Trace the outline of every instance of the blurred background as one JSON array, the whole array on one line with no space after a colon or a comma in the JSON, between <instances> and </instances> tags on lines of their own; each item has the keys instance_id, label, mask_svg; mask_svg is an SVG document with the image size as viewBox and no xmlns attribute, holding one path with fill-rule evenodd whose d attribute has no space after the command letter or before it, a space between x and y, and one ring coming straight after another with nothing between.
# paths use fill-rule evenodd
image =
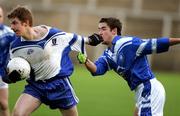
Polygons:
<instances>
[{"instance_id":1,"label":"blurred background","mask_svg":"<svg viewBox=\"0 0 180 116\"><path fill-rule=\"evenodd\" d=\"M86 36L98 31L98 23L101 17L118 17L123 24L123 35L127 35L138 36L142 38L171 37L180 37L180 0L0 0L0 4L5 9L6 13L14 7L18 5L26 5L31 9L34 15L34 26L44 24L51 26L57 27L63 31L76 33L81 35ZM112 71L101 77L107 77L102 79L93 78L83 66L78 64L75 53L72 53L71 56L76 65L72 80L73 85L80 100L78 107L80 116L132 116L134 108L134 94L129 89L125 81L113 72ZM149 60L156 75L165 87L167 93L164 116L180 116L179 110L180 98L180 80L179 76L180 68L180 45L178 45L170 48L169 52L149 56ZM14 106L16 100L24 87L25 81L11 85L10 86L10 109ZM99 56L100 56L105 46L101 45L95 47L87 46L88 55L90 59L95 60ZM60 114L58 111L55 112L48 109L44 105L38 110L31 115L36 116L40 116L42 115L47 116L51 115L55 116ZM10 25L6 17L5 24Z\"/></svg>"},{"instance_id":2,"label":"blurred background","mask_svg":"<svg viewBox=\"0 0 180 116\"><path fill-rule=\"evenodd\" d=\"M142 38L168 37L180 37L180 0L0 0L0 4L4 7L7 12L17 5L26 5L33 11L34 15L34 25L44 24L57 27L64 31L77 33L82 35L87 36L97 31L98 21L103 17L118 17L123 24L123 35L129 35L138 36ZM180 46L176 46L171 48L169 52L158 55L153 55L150 59L152 66L153 70L157 70L180 71ZM92 60L96 59L101 53L105 46L101 46L93 47L88 46L87 49L89 55ZM72 58L74 61L74 58L72 54ZM7 19L6 21L7 25L8 23Z\"/></svg>"}]
</instances>

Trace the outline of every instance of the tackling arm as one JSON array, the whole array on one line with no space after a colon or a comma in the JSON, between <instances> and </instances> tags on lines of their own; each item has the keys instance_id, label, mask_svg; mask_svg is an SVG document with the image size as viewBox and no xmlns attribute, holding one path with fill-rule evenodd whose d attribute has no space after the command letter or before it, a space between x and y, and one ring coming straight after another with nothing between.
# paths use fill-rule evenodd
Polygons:
<instances>
[{"instance_id":1,"label":"tackling arm","mask_svg":"<svg viewBox=\"0 0 180 116\"><path fill-rule=\"evenodd\" d=\"M77 57L79 61L81 64L85 64L85 65L89 72L91 72L91 73L93 76L102 75L106 73L106 71L110 70L110 68L107 63L107 61L102 57L99 58L95 63L88 59L84 54L80 53L79 53Z\"/></svg>"},{"instance_id":2,"label":"tackling arm","mask_svg":"<svg viewBox=\"0 0 180 116\"><path fill-rule=\"evenodd\" d=\"M96 65L90 60L88 58L85 63L86 68L92 73L95 73L97 69Z\"/></svg>"},{"instance_id":3,"label":"tackling arm","mask_svg":"<svg viewBox=\"0 0 180 116\"><path fill-rule=\"evenodd\" d=\"M80 64L85 64L85 65L89 72L94 73L96 72L97 68L95 64L90 60L87 58L87 56L82 53L78 53L77 58Z\"/></svg>"}]
</instances>

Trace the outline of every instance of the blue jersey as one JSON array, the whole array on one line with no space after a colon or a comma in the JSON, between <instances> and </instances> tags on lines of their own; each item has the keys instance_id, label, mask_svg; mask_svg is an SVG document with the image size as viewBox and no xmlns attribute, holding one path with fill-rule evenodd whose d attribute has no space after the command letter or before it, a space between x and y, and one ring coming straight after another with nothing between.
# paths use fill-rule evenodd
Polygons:
<instances>
[{"instance_id":1,"label":"blue jersey","mask_svg":"<svg viewBox=\"0 0 180 116\"><path fill-rule=\"evenodd\" d=\"M168 50L169 46L169 39L167 38L163 38L151 39L143 40L139 38L135 37L127 37L117 36L113 39L112 43L112 47L106 49L103 54L95 63L97 67L97 71L91 75L102 75L107 71L112 69L126 80L131 90L133 90L140 84L150 79L154 78L154 75L151 70L147 59L147 54L152 54L153 52L158 53L164 52Z\"/></svg>"},{"instance_id":2,"label":"blue jersey","mask_svg":"<svg viewBox=\"0 0 180 116\"><path fill-rule=\"evenodd\" d=\"M15 35L13 31L8 27L2 24L0 26L0 76L4 76L5 75L5 71L7 64L9 60L9 49L11 42L15 39Z\"/></svg>"},{"instance_id":3,"label":"blue jersey","mask_svg":"<svg viewBox=\"0 0 180 116\"><path fill-rule=\"evenodd\" d=\"M40 80L47 80L55 76L58 76L64 78L64 77L68 77L72 74L73 70L73 65L69 56L70 51L85 52L85 48L84 43L85 45L84 37L71 33L67 33L55 28L49 27L44 25L40 25L43 27L47 29L48 31L44 36L44 37L34 40L26 40L21 37L20 37L13 42L11 48L11 56L14 57L21 57L25 59L29 62L31 66L34 71L35 77L34 76L35 81Z\"/></svg>"}]
</instances>

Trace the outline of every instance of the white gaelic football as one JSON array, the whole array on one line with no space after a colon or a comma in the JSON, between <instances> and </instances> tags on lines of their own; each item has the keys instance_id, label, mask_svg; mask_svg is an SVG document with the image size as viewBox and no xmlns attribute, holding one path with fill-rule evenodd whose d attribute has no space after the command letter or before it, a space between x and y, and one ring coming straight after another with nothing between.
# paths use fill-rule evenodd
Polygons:
<instances>
[{"instance_id":1,"label":"white gaelic football","mask_svg":"<svg viewBox=\"0 0 180 116\"><path fill-rule=\"evenodd\" d=\"M14 57L16 58L12 58L8 63L7 67L8 73L10 73L14 70L15 70L22 76L19 78L23 79L28 78L30 74L31 68L29 62L24 59L20 57Z\"/></svg>"}]
</instances>

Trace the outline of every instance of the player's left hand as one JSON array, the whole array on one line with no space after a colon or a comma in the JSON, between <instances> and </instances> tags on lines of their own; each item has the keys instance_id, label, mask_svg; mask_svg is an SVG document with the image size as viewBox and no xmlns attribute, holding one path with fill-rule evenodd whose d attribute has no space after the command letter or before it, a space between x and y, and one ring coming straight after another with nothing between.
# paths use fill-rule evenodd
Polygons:
<instances>
[{"instance_id":1,"label":"player's left hand","mask_svg":"<svg viewBox=\"0 0 180 116\"><path fill-rule=\"evenodd\" d=\"M89 36L88 35L89 41L89 45L96 46L102 42L103 40L102 36L101 36L98 34L95 33L93 34Z\"/></svg>"},{"instance_id":2,"label":"player's left hand","mask_svg":"<svg viewBox=\"0 0 180 116\"><path fill-rule=\"evenodd\" d=\"M79 52L77 56L77 58L80 64L85 64L87 59L87 58L83 53Z\"/></svg>"}]
</instances>

